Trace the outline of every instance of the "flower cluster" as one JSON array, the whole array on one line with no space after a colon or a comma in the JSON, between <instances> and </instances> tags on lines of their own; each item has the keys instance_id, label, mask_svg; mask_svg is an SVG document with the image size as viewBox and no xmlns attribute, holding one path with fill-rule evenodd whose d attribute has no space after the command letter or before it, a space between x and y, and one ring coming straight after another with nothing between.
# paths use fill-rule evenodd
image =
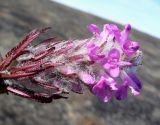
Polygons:
<instances>
[{"instance_id":1,"label":"flower cluster","mask_svg":"<svg viewBox=\"0 0 160 125\"><path fill-rule=\"evenodd\" d=\"M77 93L82 94L85 86L97 97L104 102L108 102L114 95L118 100L122 100L127 98L129 88L135 96L139 95L142 87L141 83L136 74L137 68L141 65L142 61L142 53L139 49L139 45L138 42L129 40L129 36L131 31L131 27L128 23L125 27L121 32L116 25L112 24L105 24L102 33L100 30L95 24L88 25L88 30L93 33L93 37L86 39L81 40L77 40L59 41L55 42L53 37L40 41L38 45L30 44L34 39L41 34L47 31L49 28L38 30L34 30L30 33L25 38L19 45L8 52L5 58L0 61L0 77L1 81L4 80L0 84L0 90L3 85L3 92L10 92L23 97L36 100L42 102L51 102L52 99L67 98L66 95L71 91Z\"/></svg>"},{"instance_id":2,"label":"flower cluster","mask_svg":"<svg viewBox=\"0 0 160 125\"><path fill-rule=\"evenodd\" d=\"M134 96L139 95L140 91L141 87L142 88L140 80L138 78L135 73L139 65L141 65L141 61L142 53L139 49L139 45L138 42L129 40L129 36L131 31L131 27L128 23L125 27L123 31L120 31L116 25L110 24L105 24L101 33L99 29L95 24L92 24L88 26L89 31L93 33L95 37L95 38L90 41L87 46L88 50L88 54L91 60L95 62L95 65L98 65L99 69L98 74L99 78L92 87L91 92L95 95L101 99L102 101L107 102L111 99L114 94L117 100L122 100L127 98L127 93L129 87ZM97 42L92 42L95 41Z\"/></svg>"}]
</instances>

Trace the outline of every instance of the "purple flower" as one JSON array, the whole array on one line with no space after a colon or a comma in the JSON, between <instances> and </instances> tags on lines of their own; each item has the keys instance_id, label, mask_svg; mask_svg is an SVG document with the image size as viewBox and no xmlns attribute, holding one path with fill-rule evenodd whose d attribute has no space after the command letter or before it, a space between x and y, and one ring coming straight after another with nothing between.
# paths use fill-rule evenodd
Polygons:
<instances>
[{"instance_id":1,"label":"purple flower","mask_svg":"<svg viewBox=\"0 0 160 125\"><path fill-rule=\"evenodd\" d=\"M121 32L120 43L121 46L124 52L127 56L130 56L134 54L139 48L139 46L138 42L132 41L129 40L129 36L131 31L131 26L132 25L128 24L124 27L126 28Z\"/></svg>"},{"instance_id":2,"label":"purple flower","mask_svg":"<svg viewBox=\"0 0 160 125\"><path fill-rule=\"evenodd\" d=\"M103 30L101 33L99 27L98 28L95 24L91 24L88 26L88 30L94 34L97 38L98 39L102 41L106 41L109 37L111 39L116 38L118 41L120 37L120 31L116 25L112 24L105 24L103 28Z\"/></svg>"},{"instance_id":3,"label":"purple flower","mask_svg":"<svg viewBox=\"0 0 160 125\"><path fill-rule=\"evenodd\" d=\"M128 81L126 80L124 80L121 86L119 86L118 90L115 91L115 96L117 100L123 100L127 98L128 92Z\"/></svg>"},{"instance_id":4,"label":"purple flower","mask_svg":"<svg viewBox=\"0 0 160 125\"><path fill-rule=\"evenodd\" d=\"M138 42L132 41L129 38L131 31L131 25L127 24L122 32L120 32L120 31L116 25L110 24L105 24L101 33L100 34L99 29L98 27L94 25L98 30L92 30L93 34L95 32L97 33L96 37L99 42L91 42L90 46L88 49L88 54L91 60L95 62L99 67L104 68L105 73L100 74L100 79L98 83L94 86L92 90L94 94L100 98L100 99L105 101L105 97L107 101L108 99L108 93L112 92L115 93L115 97L119 100L122 100L127 98L127 94L128 88L130 88L133 95L139 95L139 93L141 89L141 85L140 81L134 72L133 74L133 68L135 72L137 68L134 67L132 63L134 62L141 61L137 58L135 61L135 57L132 61L131 56L134 55L135 56L139 49L139 45ZM121 79L122 83L121 85L117 84L116 80L113 79L116 78ZM103 49L105 50L105 47L107 51L101 51L99 51ZM128 60L128 55L130 58L130 60ZM105 88L107 88L107 92L106 93ZM125 70L125 69L127 69L127 74ZM114 41L114 37L115 39L117 41ZM106 44L106 47L103 45ZM102 71L99 72L103 72L103 69Z\"/></svg>"},{"instance_id":5,"label":"purple flower","mask_svg":"<svg viewBox=\"0 0 160 125\"><path fill-rule=\"evenodd\" d=\"M96 26L98 25L92 24L91 24L87 27L90 32L91 32L95 35L97 36L95 37L99 37L100 33L100 31L99 27Z\"/></svg>"},{"instance_id":6,"label":"purple flower","mask_svg":"<svg viewBox=\"0 0 160 125\"><path fill-rule=\"evenodd\" d=\"M115 95L116 99L121 100L123 100L127 98L128 92L128 88L130 88L133 95L138 96L140 93L140 91L142 87L141 83L138 77L133 73L131 73L127 74L126 72L122 71L122 76L123 82L121 86L119 87L117 91L115 91Z\"/></svg>"},{"instance_id":7,"label":"purple flower","mask_svg":"<svg viewBox=\"0 0 160 125\"><path fill-rule=\"evenodd\" d=\"M124 71L122 71L122 79L124 79L128 81L128 86L131 90L132 94L136 96L140 94L140 91L142 87L141 82L138 77L137 77L135 73L128 73L128 74Z\"/></svg>"},{"instance_id":8,"label":"purple flower","mask_svg":"<svg viewBox=\"0 0 160 125\"><path fill-rule=\"evenodd\" d=\"M131 31L131 26L132 25L129 24L125 25L125 27L123 31L121 32L120 43L122 45L124 45L125 42L129 40L129 36Z\"/></svg>"},{"instance_id":9,"label":"purple flower","mask_svg":"<svg viewBox=\"0 0 160 125\"><path fill-rule=\"evenodd\" d=\"M109 73L112 77L118 77L120 73L120 67L123 66L130 66L131 64L131 63L123 61L120 61L120 54L119 50L118 50L115 48L114 48L109 52L108 56L105 61L104 67Z\"/></svg>"},{"instance_id":10,"label":"purple flower","mask_svg":"<svg viewBox=\"0 0 160 125\"><path fill-rule=\"evenodd\" d=\"M131 42L132 41L127 41L123 46L123 50L126 55L129 56L133 56L131 55L135 54L135 52L139 49L139 45L138 42L133 41Z\"/></svg>"},{"instance_id":11,"label":"purple flower","mask_svg":"<svg viewBox=\"0 0 160 125\"><path fill-rule=\"evenodd\" d=\"M103 28L103 33L102 31L101 35L103 38L103 39L107 40L107 37L110 37L114 38L114 36L116 40L119 40L120 35L120 31L116 25L112 24L105 24Z\"/></svg>"},{"instance_id":12,"label":"purple flower","mask_svg":"<svg viewBox=\"0 0 160 125\"><path fill-rule=\"evenodd\" d=\"M94 45L91 46L93 47L88 48L88 54L91 60L95 62L101 61L105 56L104 54L98 53L99 47Z\"/></svg>"},{"instance_id":13,"label":"purple flower","mask_svg":"<svg viewBox=\"0 0 160 125\"><path fill-rule=\"evenodd\" d=\"M98 82L92 89L93 94L98 97L98 98L104 102L108 102L112 97L112 91L110 86L109 85L109 84L103 76L102 76Z\"/></svg>"}]
</instances>

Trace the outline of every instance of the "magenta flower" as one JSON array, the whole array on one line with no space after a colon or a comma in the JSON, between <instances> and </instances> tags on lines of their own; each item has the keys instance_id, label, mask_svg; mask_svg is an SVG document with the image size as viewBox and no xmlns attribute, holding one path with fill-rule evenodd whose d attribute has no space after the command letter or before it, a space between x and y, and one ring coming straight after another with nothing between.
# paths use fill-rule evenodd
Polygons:
<instances>
[{"instance_id":1,"label":"magenta flower","mask_svg":"<svg viewBox=\"0 0 160 125\"><path fill-rule=\"evenodd\" d=\"M128 94L128 81L126 80L124 80L122 84L119 88L119 90L118 88L115 92L115 96L117 100L123 100L127 98Z\"/></svg>"},{"instance_id":2,"label":"magenta flower","mask_svg":"<svg viewBox=\"0 0 160 125\"><path fill-rule=\"evenodd\" d=\"M91 24L88 26L88 30L98 37L99 37L100 33L100 31L99 27L96 27L98 26L94 24Z\"/></svg>"},{"instance_id":3,"label":"magenta flower","mask_svg":"<svg viewBox=\"0 0 160 125\"><path fill-rule=\"evenodd\" d=\"M125 42L129 40L129 38L131 31L131 25L129 24L127 24L124 29L121 33L120 40L121 45L124 45Z\"/></svg>"},{"instance_id":4,"label":"magenta flower","mask_svg":"<svg viewBox=\"0 0 160 125\"><path fill-rule=\"evenodd\" d=\"M1 93L12 93L25 98L36 100L40 102L48 103L55 99L63 98L67 98L70 91L77 93L82 94L85 86L97 97L102 101L107 102L114 97L119 100L127 99L127 94L130 89L132 94L136 96L140 94L141 87L141 83L136 74L136 70L141 64L142 53L139 49L138 43L130 40L129 37L131 30L131 26L127 24L122 32L116 25L112 24L105 24L102 33L96 24L92 24L88 26L88 30L93 33L93 37L87 39L79 40L58 41L56 42L54 41L54 37L48 38L40 42L36 45L32 44L33 40L41 34L47 31L49 28L38 30L34 30L26 36L24 40L16 47L11 50L0 62L0 79L1 83L0 90Z\"/></svg>"},{"instance_id":5,"label":"magenta flower","mask_svg":"<svg viewBox=\"0 0 160 125\"><path fill-rule=\"evenodd\" d=\"M127 81L127 85L131 90L132 93L134 93L132 94L136 96L140 94L140 91L142 87L141 83L139 79L136 75L135 73L129 73L127 74L126 72L122 71L122 78L126 80Z\"/></svg>"},{"instance_id":6,"label":"magenta flower","mask_svg":"<svg viewBox=\"0 0 160 125\"><path fill-rule=\"evenodd\" d=\"M120 31L116 25L112 24L105 24L103 28L103 30L101 33L100 30L95 24L92 24L88 26L89 31L93 33L97 38L98 39L102 41L106 41L108 38L112 38L112 40L115 36L116 39L119 39L120 35Z\"/></svg>"},{"instance_id":7,"label":"magenta flower","mask_svg":"<svg viewBox=\"0 0 160 125\"><path fill-rule=\"evenodd\" d=\"M103 58L104 60L105 55L100 53L98 53L99 47L94 45L93 45L89 47L87 46L88 51L88 55L92 61L97 62L102 60Z\"/></svg>"},{"instance_id":8,"label":"magenta flower","mask_svg":"<svg viewBox=\"0 0 160 125\"><path fill-rule=\"evenodd\" d=\"M121 32L120 43L123 50L126 55L129 56L133 55L139 48L139 46L138 42L134 41L130 41L129 38L129 36L131 31L131 27L128 23L125 27L125 29Z\"/></svg>"},{"instance_id":9,"label":"magenta flower","mask_svg":"<svg viewBox=\"0 0 160 125\"><path fill-rule=\"evenodd\" d=\"M112 92L111 88L109 84L111 84L105 79L106 78L102 76L99 81L98 81L96 85L94 85L94 87L92 89L93 94L100 98L102 101L107 102L112 98Z\"/></svg>"},{"instance_id":10,"label":"magenta flower","mask_svg":"<svg viewBox=\"0 0 160 125\"><path fill-rule=\"evenodd\" d=\"M131 42L132 41L127 41L123 46L123 50L126 55L129 56L133 55L139 48L139 46L138 42L133 41Z\"/></svg>"},{"instance_id":11,"label":"magenta flower","mask_svg":"<svg viewBox=\"0 0 160 125\"><path fill-rule=\"evenodd\" d=\"M120 73L120 70L121 66L129 66L133 65L129 62L124 61L120 61L120 53L117 49L113 48L109 53L108 56L105 61L104 68L109 72L110 76L114 77L118 77Z\"/></svg>"}]
</instances>

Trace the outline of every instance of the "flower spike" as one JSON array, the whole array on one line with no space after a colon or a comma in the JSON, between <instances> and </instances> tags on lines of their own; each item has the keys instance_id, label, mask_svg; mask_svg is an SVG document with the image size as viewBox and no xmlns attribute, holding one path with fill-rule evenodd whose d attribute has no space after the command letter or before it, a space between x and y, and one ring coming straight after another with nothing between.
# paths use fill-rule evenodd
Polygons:
<instances>
[{"instance_id":1,"label":"flower spike","mask_svg":"<svg viewBox=\"0 0 160 125\"><path fill-rule=\"evenodd\" d=\"M55 41L55 37L50 37L39 42L39 44L35 45L32 44L33 40L46 31L51 28L38 29L31 31L19 45L8 52L4 59L0 59L0 93L12 93L19 96L29 99L35 100L44 103L49 103L53 100L63 98L67 98L70 91L75 93L82 94L85 86L90 90L92 94L99 98L102 102L108 102L114 97L118 100L125 100L128 96L129 89L134 96L139 95L142 87L141 83L139 79L136 74L136 72L142 61L142 52L138 49L140 49L138 42L134 41L131 41L129 37L131 32L131 25L127 24L122 32L116 25L112 24L105 24L102 31L100 31L100 28L94 24L92 24L87 27L90 32L93 33L93 37L86 39L81 40Z\"/></svg>"}]
</instances>

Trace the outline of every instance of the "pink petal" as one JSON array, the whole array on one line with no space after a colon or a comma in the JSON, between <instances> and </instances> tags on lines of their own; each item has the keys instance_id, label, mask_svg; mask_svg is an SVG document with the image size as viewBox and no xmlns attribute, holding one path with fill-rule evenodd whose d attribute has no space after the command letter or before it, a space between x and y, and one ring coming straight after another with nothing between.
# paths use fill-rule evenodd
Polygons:
<instances>
[{"instance_id":1,"label":"pink petal","mask_svg":"<svg viewBox=\"0 0 160 125\"><path fill-rule=\"evenodd\" d=\"M122 46L126 43L125 42L129 40L129 36L131 31L131 26L132 25L128 24L124 26L126 27L125 28L121 33L120 42Z\"/></svg>"},{"instance_id":2,"label":"pink petal","mask_svg":"<svg viewBox=\"0 0 160 125\"><path fill-rule=\"evenodd\" d=\"M119 67L114 67L116 68L110 68L109 72L112 77L114 77L114 78L119 76L120 72L120 71Z\"/></svg>"},{"instance_id":3,"label":"pink petal","mask_svg":"<svg viewBox=\"0 0 160 125\"><path fill-rule=\"evenodd\" d=\"M98 37L100 33L100 30L98 26L94 24L90 24L87 28L89 28L87 29Z\"/></svg>"},{"instance_id":4,"label":"pink petal","mask_svg":"<svg viewBox=\"0 0 160 125\"><path fill-rule=\"evenodd\" d=\"M124 61L121 61L116 63L120 66L132 66L132 63Z\"/></svg>"},{"instance_id":5,"label":"pink petal","mask_svg":"<svg viewBox=\"0 0 160 125\"><path fill-rule=\"evenodd\" d=\"M123 49L126 55L129 56L133 55L139 48L139 46L138 42L132 41L134 42L130 41L128 41L123 45Z\"/></svg>"},{"instance_id":6,"label":"pink petal","mask_svg":"<svg viewBox=\"0 0 160 125\"><path fill-rule=\"evenodd\" d=\"M98 97L98 98L104 102L108 102L112 97L112 93L111 89L106 83L106 81L104 77L102 76L100 80L92 89L93 94Z\"/></svg>"},{"instance_id":7,"label":"pink petal","mask_svg":"<svg viewBox=\"0 0 160 125\"><path fill-rule=\"evenodd\" d=\"M89 53L89 54L94 55L96 55L96 51L97 52L99 48L100 47L96 46L90 49L88 50L90 50Z\"/></svg>"},{"instance_id":8,"label":"pink petal","mask_svg":"<svg viewBox=\"0 0 160 125\"><path fill-rule=\"evenodd\" d=\"M116 91L115 92L115 96L117 100L123 100L127 98L128 94L128 81L126 80L124 81L123 82L123 83L121 87L118 87L120 88Z\"/></svg>"},{"instance_id":9,"label":"pink petal","mask_svg":"<svg viewBox=\"0 0 160 125\"><path fill-rule=\"evenodd\" d=\"M115 39L119 41L120 37L121 36L120 31L116 25L112 24L107 24L106 27L109 33L109 35L114 35L114 37L117 38Z\"/></svg>"},{"instance_id":10,"label":"pink petal","mask_svg":"<svg viewBox=\"0 0 160 125\"><path fill-rule=\"evenodd\" d=\"M102 40L102 41L106 41L108 37L109 33L108 28L107 30L107 25L109 24L105 24L103 28L103 30L100 35Z\"/></svg>"},{"instance_id":11,"label":"pink petal","mask_svg":"<svg viewBox=\"0 0 160 125\"><path fill-rule=\"evenodd\" d=\"M140 95L140 91L135 90L132 86L128 87L131 89L131 93L135 96L139 96Z\"/></svg>"},{"instance_id":12,"label":"pink petal","mask_svg":"<svg viewBox=\"0 0 160 125\"><path fill-rule=\"evenodd\" d=\"M141 82L137 76L135 75L137 74L131 73L128 74L124 71L121 72L122 76L123 79L127 79L128 81L128 85L131 90L132 94L136 96L140 94L140 91L142 87Z\"/></svg>"},{"instance_id":13,"label":"pink petal","mask_svg":"<svg viewBox=\"0 0 160 125\"><path fill-rule=\"evenodd\" d=\"M112 78L107 75L105 76L105 80L106 80L108 85L110 86L112 90L118 90L118 85L116 81Z\"/></svg>"},{"instance_id":14,"label":"pink petal","mask_svg":"<svg viewBox=\"0 0 160 125\"><path fill-rule=\"evenodd\" d=\"M81 72L78 74L80 79L81 80L88 85L94 84L95 80L91 75L85 72Z\"/></svg>"},{"instance_id":15,"label":"pink petal","mask_svg":"<svg viewBox=\"0 0 160 125\"><path fill-rule=\"evenodd\" d=\"M109 52L108 57L108 58L115 59L119 60L120 58L120 54L119 50L118 50L115 48L114 48Z\"/></svg>"},{"instance_id":16,"label":"pink petal","mask_svg":"<svg viewBox=\"0 0 160 125\"><path fill-rule=\"evenodd\" d=\"M105 63L105 65L103 67L107 70L109 70L112 65L109 63Z\"/></svg>"}]
</instances>

